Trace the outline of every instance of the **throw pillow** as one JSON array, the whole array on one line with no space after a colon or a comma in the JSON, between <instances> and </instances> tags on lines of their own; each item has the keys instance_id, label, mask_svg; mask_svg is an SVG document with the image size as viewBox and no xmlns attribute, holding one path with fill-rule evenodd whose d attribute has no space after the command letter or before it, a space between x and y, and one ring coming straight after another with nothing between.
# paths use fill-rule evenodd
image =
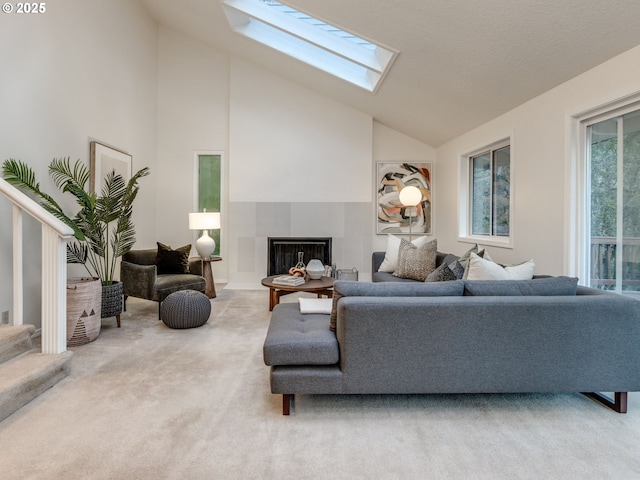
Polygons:
<instances>
[{"instance_id":1,"label":"throw pillow","mask_svg":"<svg viewBox=\"0 0 640 480\"><path fill-rule=\"evenodd\" d=\"M425 278L425 282L436 282L457 280L458 279L447 263L443 263Z\"/></svg>"},{"instance_id":2,"label":"throw pillow","mask_svg":"<svg viewBox=\"0 0 640 480\"><path fill-rule=\"evenodd\" d=\"M378 270L380 272L384 272L393 273L397 268L399 250L401 242L401 238L390 234L387 237L387 246L384 259ZM428 242L428 237L424 236L421 236L410 242L417 247L421 247Z\"/></svg>"},{"instance_id":3,"label":"throw pillow","mask_svg":"<svg viewBox=\"0 0 640 480\"><path fill-rule=\"evenodd\" d=\"M458 277L466 280L468 273L470 255L473 253L477 254L479 257L491 260L490 256L486 250L478 244L476 244L459 258L458 262L461 266L463 270L462 277Z\"/></svg>"},{"instance_id":4,"label":"throw pillow","mask_svg":"<svg viewBox=\"0 0 640 480\"><path fill-rule=\"evenodd\" d=\"M527 280L532 279L535 267L533 259L518 265L508 266L503 266L481 257L472 252L470 256L466 280Z\"/></svg>"},{"instance_id":5,"label":"throw pillow","mask_svg":"<svg viewBox=\"0 0 640 480\"><path fill-rule=\"evenodd\" d=\"M482 248L477 244L476 244L461 256L459 257L458 261L462 267L466 269L467 265L468 265L471 253L476 253L477 255L480 251L481 252L485 250Z\"/></svg>"},{"instance_id":6,"label":"throw pillow","mask_svg":"<svg viewBox=\"0 0 640 480\"><path fill-rule=\"evenodd\" d=\"M188 262L191 245L186 245L175 250L170 247L159 242L157 242L158 247L156 259L157 273L160 274L178 274L189 273L189 264Z\"/></svg>"},{"instance_id":7,"label":"throw pillow","mask_svg":"<svg viewBox=\"0 0 640 480\"><path fill-rule=\"evenodd\" d=\"M424 281L429 274L435 270L436 265L437 239L432 240L420 247L417 247L412 243L402 238L399 252L397 269L393 272L393 276L401 278L411 279L419 281Z\"/></svg>"},{"instance_id":8,"label":"throw pillow","mask_svg":"<svg viewBox=\"0 0 640 480\"><path fill-rule=\"evenodd\" d=\"M451 270L457 280L463 279L465 271L465 268L460 264L458 260L456 260L448 265L449 269Z\"/></svg>"}]
</instances>

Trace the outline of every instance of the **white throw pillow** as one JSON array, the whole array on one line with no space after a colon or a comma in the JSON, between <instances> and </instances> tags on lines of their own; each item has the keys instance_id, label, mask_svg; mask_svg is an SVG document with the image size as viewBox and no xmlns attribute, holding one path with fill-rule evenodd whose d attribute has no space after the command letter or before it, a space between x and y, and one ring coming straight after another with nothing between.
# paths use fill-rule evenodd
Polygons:
<instances>
[{"instance_id":1,"label":"white throw pillow","mask_svg":"<svg viewBox=\"0 0 640 480\"><path fill-rule=\"evenodd\" d=\"M494 262L480 257L476 254L471 252L468 270L467 280L527 280L532 279L535 267L533 259L518 265L508 266L504 267Z\"/></svg>"},{"instance_id":2,"label":"white throw pillow","mask_svg":"<svg viewBox=\"0 0 640 480\"><path fill-rule=\"evenodd\" d=\"M391 234L389 234L387 238L387 247L384 259L378 270L380 272L394 273L397 268L399 251L401 242L401 238ZM421 236L410 242L418 248L419 248L426 244L429 240L428 236Z\"/></svg>"}]
</instances>

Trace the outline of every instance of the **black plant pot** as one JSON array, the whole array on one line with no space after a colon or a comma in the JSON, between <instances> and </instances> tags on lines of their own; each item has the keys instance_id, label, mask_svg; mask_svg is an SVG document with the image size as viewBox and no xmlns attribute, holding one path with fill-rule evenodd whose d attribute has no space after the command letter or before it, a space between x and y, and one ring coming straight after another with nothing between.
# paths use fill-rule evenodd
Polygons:
<instances>
[{"instance_id":1,"label":"black plant pot","mask_svg":"<svg viewBox=\"0 0 640 480\"><path fill-rule=\"evenodd\" d=\"M117 326L120 327L120 315L122 311L122 304L123 286L121 282L115 281L110 285L102 285L102 289L101 318L105 318L116 317L117 321Z\"/></svg>"}]
</instances>

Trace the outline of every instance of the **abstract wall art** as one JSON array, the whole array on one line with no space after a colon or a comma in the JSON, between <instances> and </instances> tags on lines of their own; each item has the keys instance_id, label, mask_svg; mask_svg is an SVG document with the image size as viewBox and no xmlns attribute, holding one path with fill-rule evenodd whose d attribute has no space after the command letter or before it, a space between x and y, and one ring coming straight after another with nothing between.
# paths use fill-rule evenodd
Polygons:
<instances>
[{"instance_id":1,"label":"abstract wall art","mask_svg":"<svg viewBox=\"0 0 640 480\"><path fill-rule=\"evenodd\" d=\"M431 163L399 162L381 162L377 164L376 189L377 234L407 234L411 232L418 235L431 233L432 197ZM414 208L403 206L399 199L399 193L404 187L411 185L417 187L422 192L422 201Z\"/></svg>"}]
</instances>

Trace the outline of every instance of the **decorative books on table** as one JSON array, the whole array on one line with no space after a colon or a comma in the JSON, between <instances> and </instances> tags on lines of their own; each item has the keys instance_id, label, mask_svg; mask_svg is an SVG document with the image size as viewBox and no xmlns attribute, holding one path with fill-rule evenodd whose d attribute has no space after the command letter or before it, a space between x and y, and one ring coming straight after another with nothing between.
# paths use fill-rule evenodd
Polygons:
<instances>
[{"instance_id":1,"label":"decorative books on table","mask_svg":"<svg viewBox=\"0 0 640 480\"><path fill-rule=\"evenodd\" d=\"M272 281L274 284L290 286L295 286L300 285L305 283L305 278L301 277L286 275L275 277Z\"/></svg>"}]
</instances>

